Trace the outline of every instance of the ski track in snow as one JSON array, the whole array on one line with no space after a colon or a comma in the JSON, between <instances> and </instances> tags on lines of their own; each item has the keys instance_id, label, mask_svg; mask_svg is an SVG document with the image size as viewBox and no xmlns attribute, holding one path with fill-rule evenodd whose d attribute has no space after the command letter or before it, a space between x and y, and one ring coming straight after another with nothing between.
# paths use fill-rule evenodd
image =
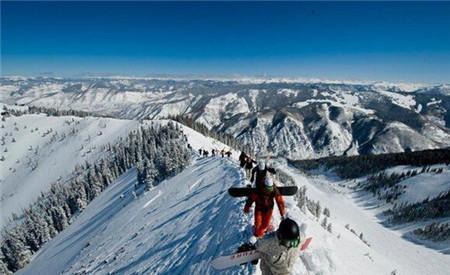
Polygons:
<instances>
[{"instance_id":1,"label":"ski track in snow","mask_svg":"<svg viewBox=\"0 0 450 275\"><path fill-rule=\"evenodd\" d=\"M158 193L145 204L142 208L143 209L147 208L149 205L159 197L160 197L162 193L159 189L158 192Z\"/></svg>"}]
</instances>

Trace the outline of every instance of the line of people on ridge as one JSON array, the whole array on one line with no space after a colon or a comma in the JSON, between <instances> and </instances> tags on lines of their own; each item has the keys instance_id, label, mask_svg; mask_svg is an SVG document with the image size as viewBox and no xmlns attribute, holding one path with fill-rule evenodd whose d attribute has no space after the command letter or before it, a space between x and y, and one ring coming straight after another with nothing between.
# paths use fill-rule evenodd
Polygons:
<instances>
[{"instance_id":1,"label":"line of people on ridge","mask_svg":"<svg viewBox=\"0 0 450 275\"><path fill-rule=\"evenodd\" d=\"M287 218L285 204L283 197L278 190L273 178L276 173L275 169L269 166L265 159L261 158L256 161L250 156L243 152L239 157L240 167L244 169L246 174L246 180L250 181L250 186L255 187L251 192L246 201L243 211L248 214L254 202L255 203L254 222L254 230L253 235L249 242L244 244L239 247L238 252L254 249L258 250L262 255L260 267L263 275L283 275L292 274L294 264L298 260L300 253L300 243L305 238L305 234L294 220ZM275 232L271 232L270 224L275 203L277 204L282 220L278 228ZM251 264L257 264L258 260L254 260Z\"/></svg>"},{"instance_id":2,"label":"line of people on ridge","mask_svg":"<svg viewBox=\"0 0 450 275\"><path fill-rule=\"evenodd\" d=\"M222 158L226 156L229 158L231 157L232 153L231 151L225 151L225 149L220 150L220 151L217 149L212 149L211 151L211 155L214 156L215 156L220 154ZM201 148L198 150L200 156L208 157L209 155L209 151Z\"/></svg>"}]
</instances>

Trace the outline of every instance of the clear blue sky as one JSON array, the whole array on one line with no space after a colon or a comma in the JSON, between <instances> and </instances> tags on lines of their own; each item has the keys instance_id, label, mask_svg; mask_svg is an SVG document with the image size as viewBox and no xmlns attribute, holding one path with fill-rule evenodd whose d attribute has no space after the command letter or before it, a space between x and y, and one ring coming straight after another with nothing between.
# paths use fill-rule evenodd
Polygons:
<instances>
[{"instance_id":1,"label":"clear blue sky","mask_svg":"<svg viewBox=\"0 0 450 275\"><path fill-rule=\"evenodd\" d=\"M381 2L374 3L340 2L261 2L196 2L160 3L148 2L7 2L1 1L1 39L2 75L18 74L25 75L34 75L51 72L57 75L66 76L88 73L105 73L127 75L163 74L256 75L260 74L347 79L402 81L443 82L450 83L450 2L431 3Z\"/></svg>"}]
</instances>

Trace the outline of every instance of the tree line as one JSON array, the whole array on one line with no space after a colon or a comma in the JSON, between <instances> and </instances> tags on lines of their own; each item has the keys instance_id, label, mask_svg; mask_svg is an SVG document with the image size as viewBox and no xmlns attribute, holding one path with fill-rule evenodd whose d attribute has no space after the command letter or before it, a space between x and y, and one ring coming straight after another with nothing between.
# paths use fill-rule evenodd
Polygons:
<instances>
[{"instance_id":1,"label":"tree line","mask_svg":"<svg viewBox=\"0 0 450 275\"><path fill-rule=\"evenodd\" d=\"M419 228L413 231L414 233L415 234L425 239L429 239L433 241L446 241L450 240L450 223L442 223L434 222L422 228Z\"/></svg>"},{"instance_id":2,"label":"tree line","mask_svg":"<svg viewBox=\"0 0 450 275\"><path fill-rule=\"evenodd\" d=\"M446 191L441 193L436 197L432 199L425 199L424 201L410 204L402 204L391 209L386 211L386 214L392 215L390 221L393 223L402 223L439 218L446 217L450 217L450 191Z\"/></svg>"},{"instance_id":3,"label":"tree line","mask_svg":"<svg viewBox=\"0 0 450 275\"><path fill-rule=\"evenodd\" d=\"M374 155L342 156L335 156L309 160L289 160L288 162L295 167L304 170L314 170L323 167L329 170L333 170L338 176L345 179L356 178L367 175L376 173L391 167L402 165L421 166L426 166L443 163L450 166L450 148L445 149L438 149L410 152L394 153Z\"/></svg>"},{"instance_id":4,"label":"tree line","mask_svg":"<svg viewBox=\"0 0 450 275\"><path fill-rule=\"evenodd\" d=\"M2 113L3 112L8 115L19 116L26 114L45 114L48 116L69 116L86 117L90 116L91 117L108 117L112 118L111 116L103 115L98 115L100 114L85 111L70 109L67 110L48 107L36 106L26 106L26 109L23 110L14 108L9 108L4 104Z\"/></svg>"}]
</instances>

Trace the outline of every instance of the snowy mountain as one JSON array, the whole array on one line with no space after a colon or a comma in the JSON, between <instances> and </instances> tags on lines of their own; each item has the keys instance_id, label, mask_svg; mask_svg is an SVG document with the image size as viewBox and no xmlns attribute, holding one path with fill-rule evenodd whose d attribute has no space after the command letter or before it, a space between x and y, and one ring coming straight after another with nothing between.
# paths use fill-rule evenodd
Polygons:
<instances>
[{"instance_id":1,"label":"snowy mountain","mask_svg":"<svg viewBox=\"0 0 450 275\"><path fill-rule=\"evenodd\" d=\"M20 212L39 196L42 191L48 190L53 183L65 179L72 173L76 166L87 162L93 162L105 155L104 146L126 136L131 131L140 126L138 121L91 117L82 118L73 116L52 117L45 114L28 114L20 116L8 116L2 115L1 129L0 176L0 187L2 191L0 201L2 210L0 224L1 228L13 213L20 216Z\"/></svg>"},{"instance_id":2,"label":"snowy mountain","mask_svg":"<svg viewBox=\"0 0 450 275\"><path fill-rule=\"evenodd\" d=\"M43 247L33 260L20 274L217 274L210 266L210 261L218 256L232 252L251 235L252 216L242 214L244 199L231 198L226 191L229 186L242 186L244 174L234 159L215 157L201 157L194 155L194 162L179 174L164 181L150 190L135 197L133 192L136 181L136 169L131 169L119 178L88 206L68 228ZM377 217L378 212L371 210L357 194L345 186L351 182L323 176L307 175L287 165L283 159L272 160L278 170L292 178L294 184L307 187L307 194L311 200L319 200L323 208L330 209L326 222L332 225L329 231L322 226L325 213L317 217L300 207L296 197L286 197L288 216L307 225L306 236L313 236L313 242L296 265L294 274L393 274L446 274L450 267L450 258L431 248L410 242L395 231L382 225ZM226 148L226 146L187 127L182 128L195 152L199 149ZM259 274L259 268L247 265L228 270L223 274ZM281 219L275 210L274 225ZM237 157L236 151L232 156Z\"/></svg>"},{"instance_id":3,"label":"snowy mountain","mask_svg":"<svg viewBox=\"0 0 450 275\"><path fill-rule=\"evenodd\" d=\"M121 125L121 131L127 131L124 136L115 136L99 148L89 147L87 152L79 153L85 148L72 147L79 144L71 140L79 130L76 126L80 120L58 114L67 125L74 124L67 134L63 126L58 128L62 134L47 129L39 138L32 135L40 129L33 128L30 135L26 132L21 136L31 136L30 140L22 138L18 141L24 143L32 140L39 144L48 134L52 134L51 138L42 143L44 148L52 149L41 156L39 149L32 156L24 155L32 159L19 169L8 169L12 172L3 184L12 190L9 197L14 197L15 201L6 200L1 204L10 207L5 209L14 209L15 203L25 205L11 217L1 230L0 273L7 274L23 268L42 247L76 220L78 215L97 197L121 175L131 169L137 171L134 180L132 195L136 196L158 185L161 181L178 173L190 162L190 151L186 143L186 138L175 123L168 121L147 121L143 122L129 121L133 129L127 128L127 124ZM19 125L14 119L23 118L22 122L34 121L47 122L47 116L37 116L10 109L2 114L2 122L9 122L15 126L15 131L20 132ZM61 174L56 181L52 182L52 176L32 172L44 168L48 174ZM30 175L39 177L37 182L25 189L20 188L30 180ZM20 182L11 183L13 177L26 179L24 183ZM13 146L13 153L21 152L23 146ZM60 171L54 173L50 172L58 161ZM112 125L110 130L114 133L114 124L109 120L100 122ZM53 149L62 147L63 154ZM10 143L19 143L13 136ZM92 120L99 122L93 118L86 118L89 124ZM7 157L23 156L19 154L12 154ZM57 120L50 120L53 125L57 125ZM97 132L97 136L103 136L103 132ZM79 154L83 163L76 163L79 159ZM93 152L92 157L85 156ZM27 189L32 189L33 193L29 193ZM1 159L6 163L6 157ZM99 127L94 123L92 127Z\"/></svg>"},{"instance_id":4,"label":"snowy mountain","mask_svg":"<svg viewBox=\"0 0 450 275\"><path fill-rule=\"evenodd\" d=\"M0 91L3 102L11 104L27 104L64 109L77 109L122 118L159 118L179 114L192 116L195 120L216 131L231 134L242 143L249 144L258 152L287 156L296 159L321 157L331 155L400 152L408 149L417 150L446 147L450 145L450 97L448 85L433 86L380 83L361 83L321 81L303 81L280 79L258 80L184 80L133 78L93 78L75 79L53 78L4 78L0 79Z\"/></svg>"},{"instance_id":5,"label":"snowy mountain","mask_svg":"<svg viewBox=\"0 0 450 275\"><path fill-rule=\"evenodd\" d=\"M367 156L345 157L332 157L315 160L291 161L292 167L296 167L301 171L307 171L318 185L329 189L334 192L344 194L353 199L359 207L370 210L379 222L400 234L403 238L435 249L445 254L450 254L450 150L445 149L414 152Z\"/></svg>"},{"instance_id":6,"label":"snowy mountain","mask_svg":"<svg viewBox=\"0 0 450 275\"><path fill-rule=\"evenodd\" d=\"M329 208L332 214L328 221L333 224L333 232L341 235L341 237L332 241L337 243L338 251L345 266L350 268L347 274L382 274L390 274L394 271L398 274L447 274L450 266L450 256L440 253L448 253L448 243L443 244L420 241L416 238L412 238L410 231L424 224L418 222L406 225L391 227L384 224L385 218L382 213L385 209L382 202L376 200L369 194L352 189L353 180L343 180L329 174L306 175L293 168L285 168L296 179L297 183L307 186L308 190L307 194L311 198L320 201ZM358 241L366 244L366 249L358 251L350 247L349 243ZM376 266L386 268L377 271L371 266L367 266L368 262ZM361 255L367 258L363 261L353 258ZM429 192L428 187L417 192ZM390 271L385 267L391 267ZM448 173L446 177L448 182Z\"/></svg>"}]
</instances>

